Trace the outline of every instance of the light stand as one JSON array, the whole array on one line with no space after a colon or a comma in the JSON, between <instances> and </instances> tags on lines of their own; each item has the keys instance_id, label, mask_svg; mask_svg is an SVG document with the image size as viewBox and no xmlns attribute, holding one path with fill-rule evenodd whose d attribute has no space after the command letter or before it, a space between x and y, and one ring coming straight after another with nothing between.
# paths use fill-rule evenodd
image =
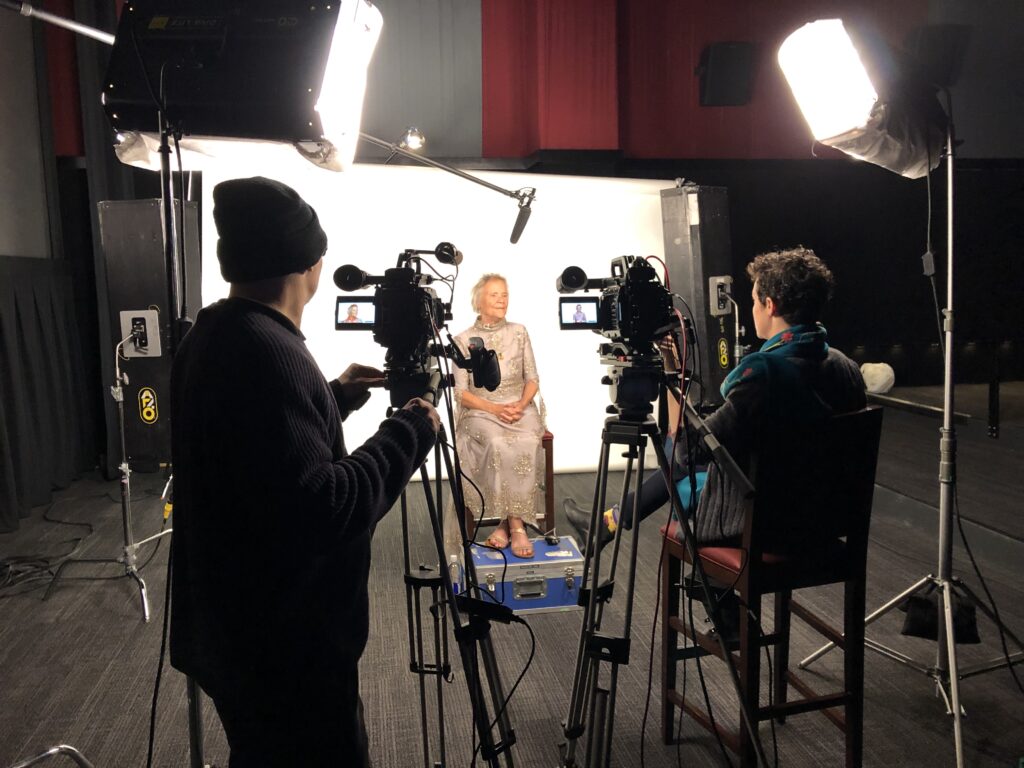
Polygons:
<instances>
[{"instance_id":1,"label":"light stand","mask_svg":"<svg viewBox=\"0 0 1024 768\"><path fill-rule=\"evenodd\" d=\"M947 303L942 324L944 343L944 395L939 464L939 544L937 572L927 575L865 618L869 624L921 590L940 590L943 618L937 625L936 663L930 667L865 637L865 647L931 677L953 718L956 765L964 766L959 679L1022 661L1024 652L1010 656L1004 643L1005 657L964 670L958 669L954 623L954 591L979 608L995 623L1000 633L1024 649L1020 641L1003 627L996 614L952 574L952 543L956 498L956 438L954 424L954 163L955 142L948 88L952 79L950 72L916 80L905 74L903 81L885 83L892 95L880 99L852 35L840 18L810 22L788 36L778 50L779 64L816 141L910 178L926 177L937 163L944 142L947 166ZM935 97L935 83L945 83L947 96L945 113ZM802 669L836 645L831 642L799 663Z\"/></svg>"},{"instance_id":2,"label":"light stand","mask_svg":"<svg viewBox=\"0 0 1024 768\"><path fill-rule=\"evenodd\" d=\"M908 656L866 637L865 647L932 678L949 714L953 716L956 763L959 768L964 765L959 680L975 675L1024 662L1024 644L1003 625L991 609L952 572L953 550L953 531L956 500L956 435L954 420L954 141L951 122L946 135L947 188L947 293L943 327L945 340L943 423L940 434L939 480L940 484L938 565L935 574L926 575L866 617L865 624L870 624L917 593L936 589L940 590L943 620L939 625L935 666L927 667ZM953 615L955 605L954 592L978 608L1009 638L1023 651L960 669L957 660ZM801 661L798 666L803 669L836 646L830 642Z\"/></svg>"},{"instance_id":3,"label":"light stand","mask_svg":"<svg viewBox=\"0 0 1024 768\"><path fill-rule=\"evenodd\" d=\"M133 331L115 347L115 381L109 391L117 404L121 454L121 462L119 466L121 473L120 481L123 537L123 547L121 557L114 559L67 559L61 563L49 585L43 599L48 600L69 565L117 563L124 567L124 576L132 578L139 588L141 604L144 622L148 623L150 616L146 585L139 572L137 564L137 550L143 545L170 533L172 529L164 528L160 532L136 543L134 537L131 510L131 489L130 480L131 472L125 437L125 428L123 386L128 384L128 376L120 370L121 350L124 344L137 338L137 332Z\"/></svg>"}]
</instances>

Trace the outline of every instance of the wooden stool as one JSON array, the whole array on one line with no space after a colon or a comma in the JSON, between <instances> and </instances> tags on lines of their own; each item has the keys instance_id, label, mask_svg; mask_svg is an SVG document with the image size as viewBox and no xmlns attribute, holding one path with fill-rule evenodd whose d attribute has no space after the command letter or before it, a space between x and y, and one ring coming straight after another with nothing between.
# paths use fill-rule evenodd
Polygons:
<instances>
[{"instance_id":1,"label":"wooden stool","mask_svg":"<svg viewBox=\"0 0 1024 768\"><path fill-rule=\"evenodd\" d=\"M781 724L787 716L818 709L845 733L846 768L861 766L863 747L864 640L866 556L882 411L875 407L833 417L819 439L804 447L802 456L784 449L756 457L755 498L746 511L742 540L735 545L701 546L696 550L706 577L717 584L732 585L741 603L738 648L729 649L740 678L740 694L755 723L773 718ZM725 658L716 638L689 623L680 607L683 563L690 563L690 552L671 535L666 542L662 567L662 733L665 744L674 743L675 707L681 708L701 726L718 733L726 747L739 754L743 768L756 765L755 747L745 727L734 733L676 689L676 663L699 657ZM842 690L820 696L789 668L790 616L797 616L843 649L845 658ZM791 599L793 590L838 583L845 584L842 633ZM772 701L761 707L759 691L762 648L775 647ZM774 627L770 635L760 627L762 596L775 595ZM800 700L787 701L788 685L804 695ZM679 633L693 641L689 647L678 647Z\"/></svg>"}]
</instances>

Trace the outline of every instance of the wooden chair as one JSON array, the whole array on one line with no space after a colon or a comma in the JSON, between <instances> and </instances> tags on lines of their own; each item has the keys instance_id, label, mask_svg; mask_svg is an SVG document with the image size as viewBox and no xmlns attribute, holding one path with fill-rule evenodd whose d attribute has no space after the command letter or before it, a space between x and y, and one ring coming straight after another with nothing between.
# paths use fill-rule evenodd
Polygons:
<instances>
[{"instance_id":1,"label":"wooden chair","mask_svg":"<svg viewBox=\"0 0 1024 768\"><path fill-rule=\"evenodd\" d=\"M845 733L846 766L861 766L863 746L864 636L866 554L882 413L881 408L871 407L857 412L835 416L815 439L799 438L773 447L771 454L751 457L756 493L747 510L742 541L736 546L698 546L698 555L707 578L720 584L733 584L742 606L747 606L757 622L741 609L738 648L729 650L739 674L741 695L757 722L820 709ZM668 536L662 567L662 700L662 735L666 744L674 743L673 720L678 706L707 730L717 729L725 745L740 755L742 766L755 766L756 754L749 733L741 726L737 733L723 727L717 718L714 726L703 708L682 697L675 687L677 662L701 656L723 657L716 637L689 624L680 609L682 564L690 561L684 546ZM790 616L796 616L845 650L842 690L819 696L789 669ZM791 598L794 590L837 583L844 583L843 632L839 632ZM760 664L765 646L774 647L773 695L767 706L760 706ZM770 634L759 632L762 595L775 594L774 631ZM689 649L677 646L680 632L694 643ZM804 696L791 702L787 698L789 685ZM695 686L691 675L691 696Z\"/></svg>"},{"instance_id":2,"label":"wooden chair","mask_svg":"<svg viewBox=\"0 0 1024 768\"><path fill-rule=\"evenodd\" d=\"M545 465L543 489L544 493L544 515L537 520L538 527L546 533L554 529L554 493L553 470L553 434L549 431L545 431L541 441L545 456ZM469 536L473 538L478 522L480 527L494 526L502 521L499 517L486 517L481 520L476 519L480 510L473 510L467 498L466 525Z\"/></svg>"}]
</instances>

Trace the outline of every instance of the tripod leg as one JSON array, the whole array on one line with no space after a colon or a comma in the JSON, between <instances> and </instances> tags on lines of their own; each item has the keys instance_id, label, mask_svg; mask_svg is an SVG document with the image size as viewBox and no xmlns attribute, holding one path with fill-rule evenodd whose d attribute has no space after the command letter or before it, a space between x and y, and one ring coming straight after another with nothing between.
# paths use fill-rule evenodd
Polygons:
<instances>
[{"instance_id":1,"label":"tripod leg","mask_svg":"<svg viewBox=\"0 0 1024 768\"><path fill-rule=\"evenodd\" d=\"M150 612L147 595L147 590L145 582L136 569L133 567L128 571L128 575L136 581L140 592L141 607L142 607L144 623L148 623L150 618Z\"/></svg>"},{"instance_id":2,"label":"tripod leg","mask_svg":"<svg viewBox=\"0 0 1024 768\"><path fill-rule=\"evenodd\" d=\"M483 661L484 671L487 678L497 722L499 737L499 741L503 744L509 743L511 731L510 720L505 694L502 686L495 656L489 634L479 638L480 655ZM514 765L512 751L504 750L506 768L513 768Z\"/></svg>"},{"instance_id":3,"label":"tripod leg","mask_svg":"<svg viewBox=\"0 0 1024 768\"><path fill-rule=\"evenodd\" d=\"M962 768L964 764L962 740L962 725L961 721L962 713L959 697L959 681L954 630L953 625L952 598L952 589L950 581L944 580L942 584L943 590L943 604L945 623L946 657L949 667L949 677L948 682L951 700L950 705L954 723L954 736L956 759L958 768ZM940 658L943 649L940 644ZM942 665L940 660L940 670Z\"/></svg>"},{"instance_id":4,"label":"tripod leg","mask_svg":"<svg viewBox=\"0 0 1024 768\"><path fill-rule=\"evenodd\" d=\"M202 715L202 691L193 678L186 677L186 687L188 707L189 742L190 768L205 768L204 755L204 737Z\"/></svg>"},{"instance_id":5,"label":"tripod leg","mask_svg":"<svg viewBox=\"0 0 1024 768\"><path fill-rule=\"evenodd\" d=\"M416 655L413 662L418 675L418 689L420 705L421 725L421 738L423 753L423 760L424 768L430 768L430 749L428 733L427 699L426 686L426 670L424 652L422 617L422 609L419 589L415 587L413 600L414 604Z\"/></svg>"},{"instance_id":6,"label":"tripod leg","mask_svg":"<svg viewBox=\"0 0 1024 768\"><path fill-rule=\"evenodd\" d=\"M439 589L435 586L431 591L432 599L432 604L436 610L434 624L434 656L437 668L436 687L436 700L438 725L438 745L440 760L440 766L446 766L446 749L443 687L445 674L448 668L447 647L445 640L447 624L445 606L440 597Z\"/></svg>"},{"instance_id":7,"label":"tripod leg","mask_svg":"<svg viewBox=\"0 0 1024 768\"><path fill-rule=\"evenodd\" d=\"M576 661L568 712L563 728L567 740L563 747L562 764L568 767L575 766L575 756L577 740L584 730L583 709L589 693L593 697L593 687L597 680L592 680L591 661L588 652L589 639L594 634L599 582L599 561L595 564L595 557L598 553L598 541L597 532L600 508L605 498L609 452L609 444L603 443L600 455L594 501L583 569L582 585L585 589L589 580L591 585L585 602L581 630L578 643Z\"/></svg>"},{"instance_id":8,"label":"tripod leg","mask_svg":"<svg viewBox=\"0 0 1024 768\"><path fill-rule=\"evenodd\" d=\"M934 577L929 574L920 579L911 586L888 601L870 614L865 617L865 626L870 624L893 609L908 597L916 593L934 581ZM836 647L835 643L829 642L799 662L797 667L804 669L816 660Z\"/></svg>"}]
</instances>

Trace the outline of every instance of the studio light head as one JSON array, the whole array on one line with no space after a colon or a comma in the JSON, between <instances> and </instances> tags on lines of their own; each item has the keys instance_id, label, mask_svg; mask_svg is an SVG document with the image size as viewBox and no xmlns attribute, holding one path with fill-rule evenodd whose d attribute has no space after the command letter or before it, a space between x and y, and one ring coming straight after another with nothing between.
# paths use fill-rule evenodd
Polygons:
<instances>
[{"instance_id":1,"label":"studio light head","mask_svg":"<svg viewBox=\"0 0 1024 768\"><path fill-rule=\"evenodd\" d=\"M338 171L352 164L359 132L367 68L383 24L379 10L364 0L342 0L318 3L285 0L135 0L124 7L101 98L114 130L126 138L118 144L119 156L132 149L140 151L138 132L155 133L159 130L157 113L161 111L176 133L198 140L233 139L285 143L298 146L303 156Z\"/></svg>"},{"instance_id":2,"label":"studio light head","mask_svg":"<svg viewBox=\"0 0 1024 768\"><path fill-rule=\"evenodd\" d=\"M778 60L796 101L816 140L854 157L880 166L909 178L920 178L939 164L945 134L945 116L931 84L914 79L911 68L899 65L884 46L846 26L841 19L828 19L808 23L788 36L779 49Z\"/></svg>"}]
</instances>

